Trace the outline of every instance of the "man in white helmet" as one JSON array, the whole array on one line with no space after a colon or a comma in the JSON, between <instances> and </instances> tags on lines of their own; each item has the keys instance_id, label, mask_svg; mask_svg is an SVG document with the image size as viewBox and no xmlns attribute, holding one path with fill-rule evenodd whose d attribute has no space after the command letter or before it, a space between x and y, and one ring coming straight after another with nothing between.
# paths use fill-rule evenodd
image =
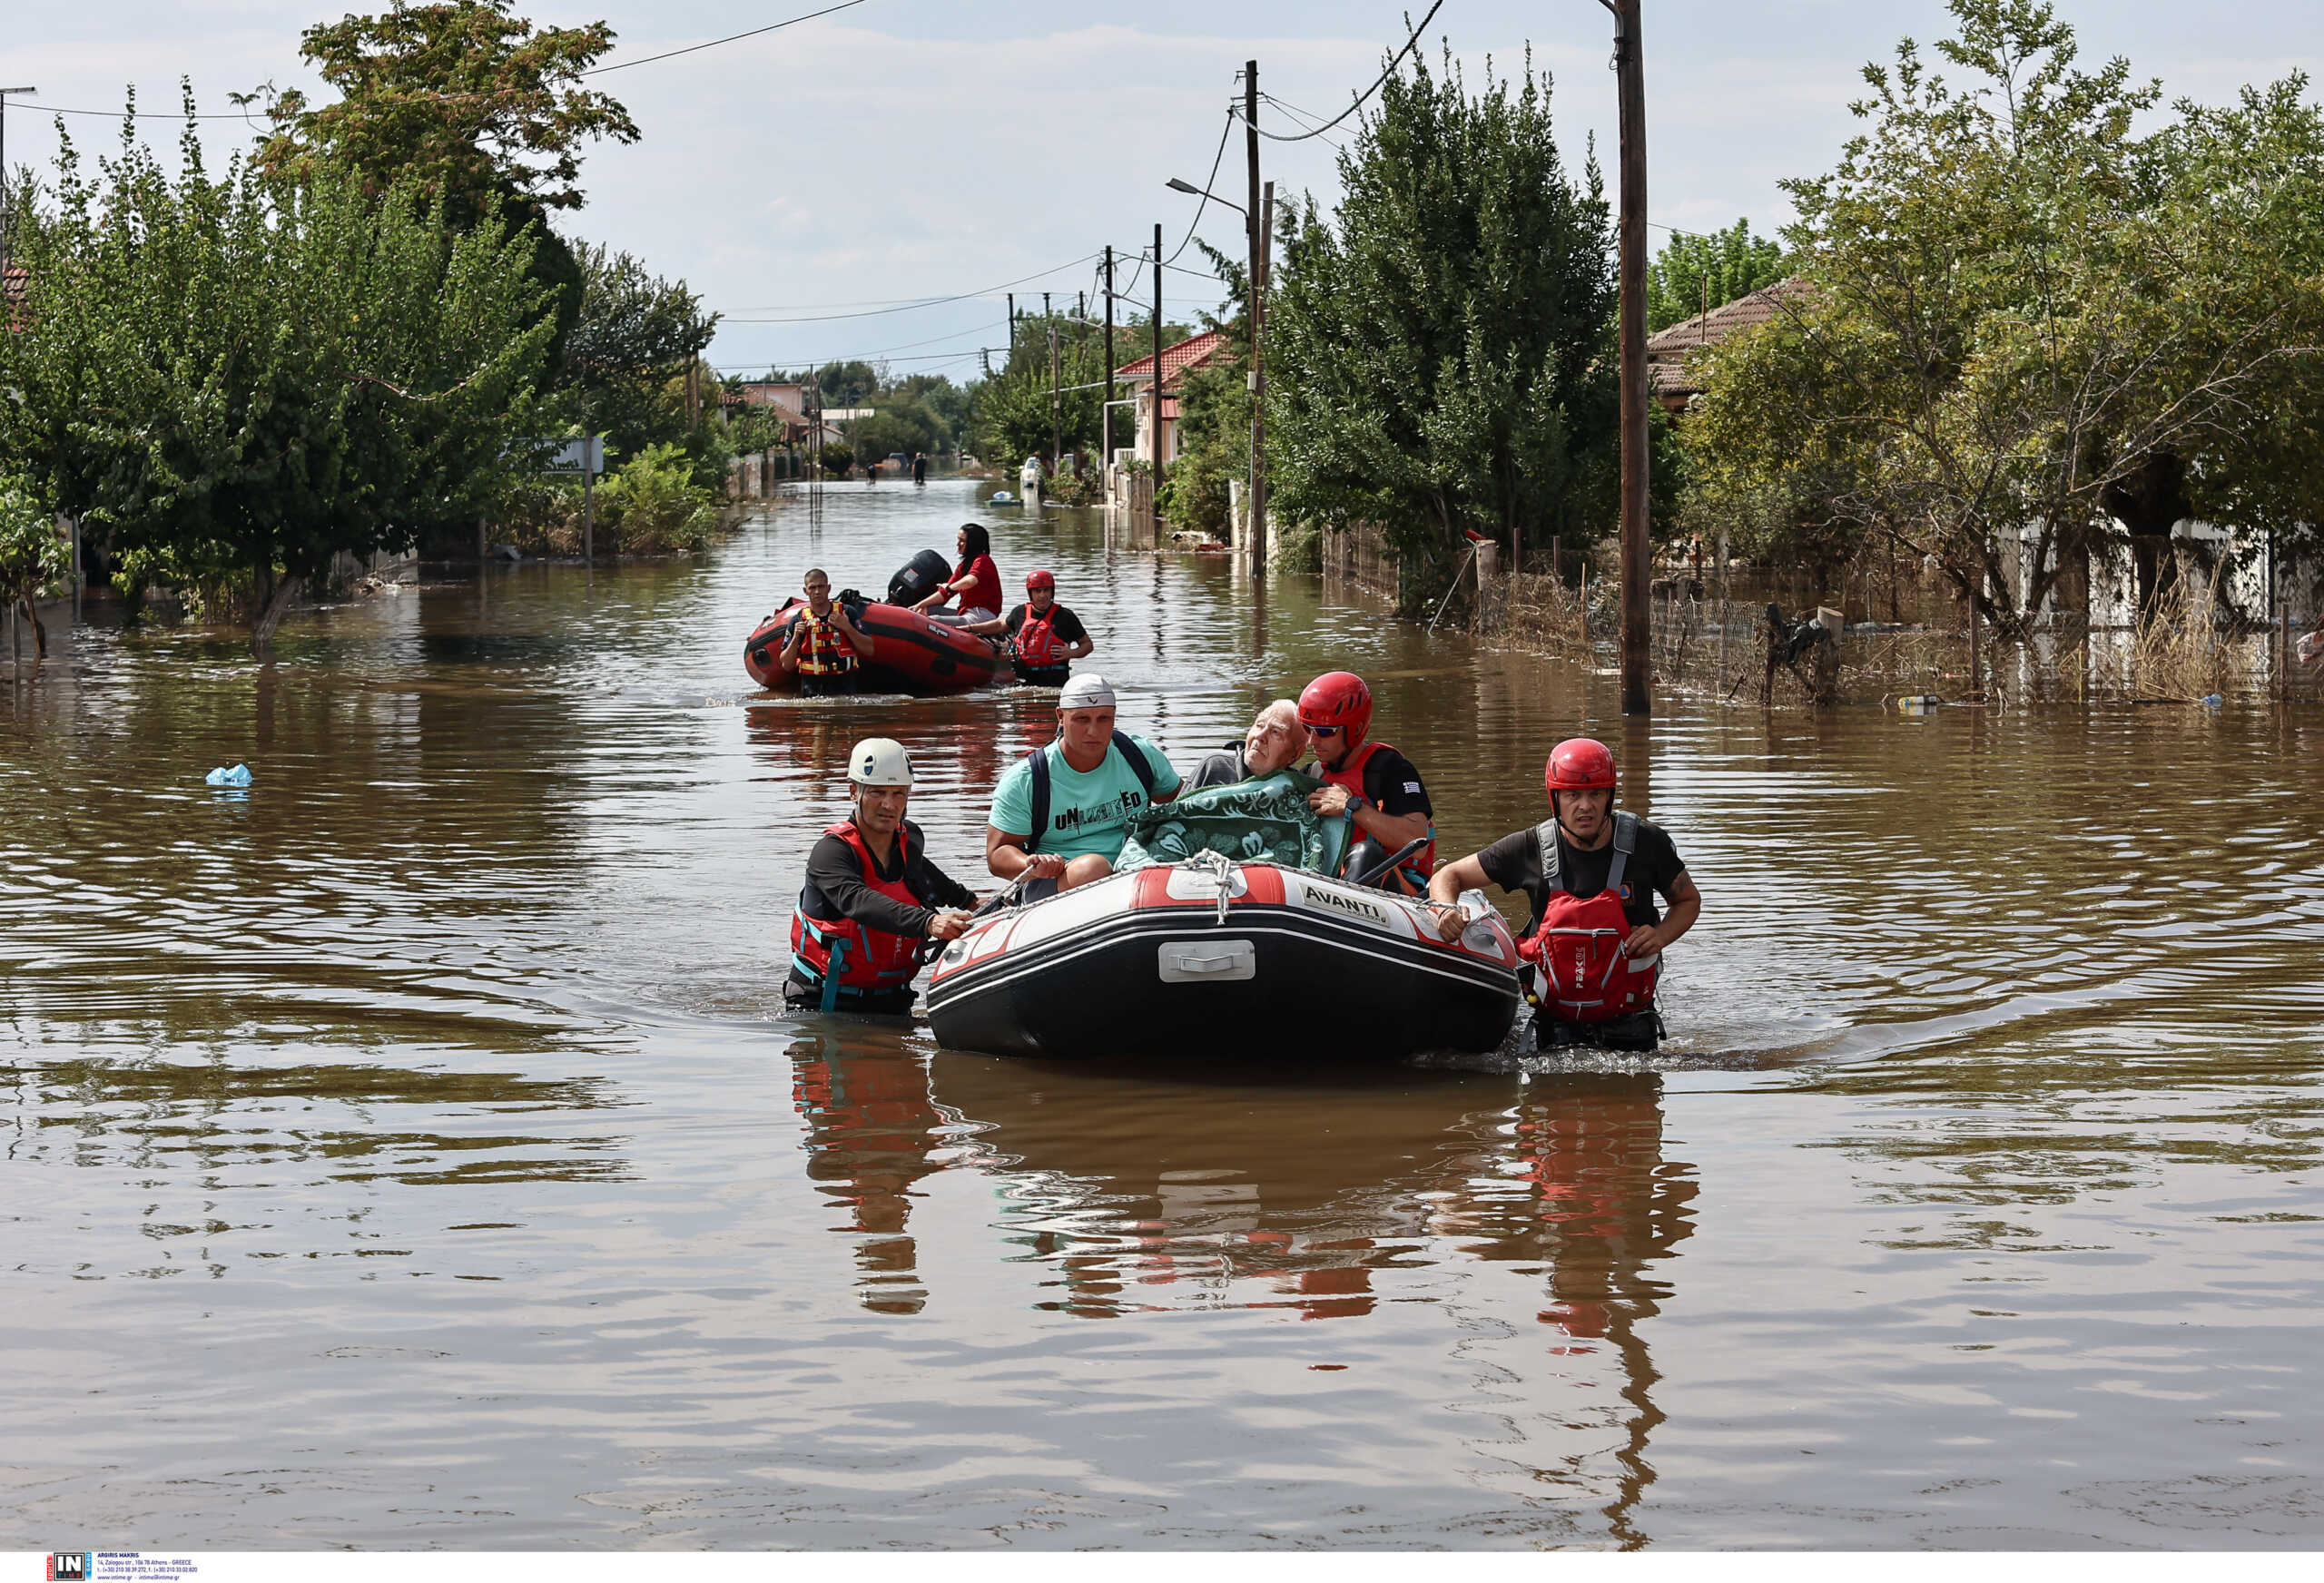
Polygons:
<instances>
[{"instance_id":1,"label":"man in white helmet","mask_svg":"<svg viewBox=\"0 0 2324 1583\"><path fill-rule=\"evenodd\" d=\"M1105 678L1093 673L1073 676L1059 692L1057 738L1011 767L998 786L987 830L988 869L1003 880L1024 880L1023 894L1029 900L1109 876L1127 838L1129 817L1147 805L1171 801L1179 792L1182 779L1151 740L1116 730L1116 694Z\"/></svg>"},{"instance_id":2,"label":"man in white helmet","mask_svg":"<svg viewBox=\"0 0 2324 1583\"><path fill-rule=\"evenodd\" d=\"M904 818L914 777L905 748L892 739L874 738L857 743L848 759L854 809L852 818L828 828L809 855L806 881L792 922L793 959L784 998L794 1008L899 1015L909 1013L923 941L955 939L968 926L977 898L927 859L921 830Z\"/></svg>"}]
</instances>

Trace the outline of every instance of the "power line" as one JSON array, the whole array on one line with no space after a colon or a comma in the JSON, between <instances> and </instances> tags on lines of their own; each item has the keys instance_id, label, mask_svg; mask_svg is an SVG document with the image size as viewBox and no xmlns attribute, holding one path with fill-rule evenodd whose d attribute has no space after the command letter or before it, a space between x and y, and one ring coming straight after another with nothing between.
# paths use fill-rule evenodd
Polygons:
<instances>
[{"instance_id":1,"label":"power line","mask_svg":"<svg viewBox=\"0 0 2324 1583\"><path fill-rule=\"evenodd\" d=\"M577 75L591 76L680 56L763 34L864 4L866 0L842 0L840 4L746 32L637 59L593 68Z\"/></svg>"},{"instance_id":2,"label":"power line","mask_svg":"<svg viewBox=\"0 0 2324 1583\"><path fill-rule=\"evenodd\" d=\"M747 32L634 60L591 68L576 75L586 77L673 58L770 33L864 4L867 0L842 0L842 3ZM251 120L249 110L229 113L143 112L131 110L104 111L29 103L23 107L46 113L144 120ZM460 101L494 97L484 93L438 93L413 95L448 101Z\"/></svg>"},{"instance_id":3,"label":"power line","mask_svg":"<svg viewBox=\"0 0 2324 1583\"><path fill-rule=\"evenodd\" d=\"M1271 133L1252 123L1252 129L1260 135L1277 142L1295 143L1321 135L1354 113L1383 86L1404 56L1414 48L1434 15L1441 8L1445 0L1435 0L1406 42L1391 58L1380 76L1341 113L1321 126L1295 135L1288 135Z\"/></svg>"},{"instance_id":4,"label":"power line","mask_svg":"<svg viewBox=\"0 0 2324 1583\"><path fill-rule=\"evenodd\" d=\"M1190 244L1206 205L1212 199L1208 190L1215 182L1223 160L1224 149L1238 115L1231 100L1210 172L1204 181L1196 211L1187 233L1177 249L1164 263L1166 267L1182 254Z\"/></svg>"},{"instance_id":5,"label":"power line","mask_svg":"<svg viewBox=\"0 0 2324 1583\"><path fill-rule=\"evenodd\" d=\"M1020 278L976 290L945 296L904 301L895 306L847 312L773 318L721 317L724 324L780 324L821 322L885 315L976 299L1072 269L1098 256L1094 253Z\"/></svg>"}]
</instances>

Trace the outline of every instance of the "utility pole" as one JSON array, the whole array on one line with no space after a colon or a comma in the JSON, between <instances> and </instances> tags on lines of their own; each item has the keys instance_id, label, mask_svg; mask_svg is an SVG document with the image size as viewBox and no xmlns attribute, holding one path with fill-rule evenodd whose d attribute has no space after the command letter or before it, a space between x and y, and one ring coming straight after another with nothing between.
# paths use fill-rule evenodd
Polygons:
<instances>
[{"instance_id":1,"label":"utility pole","mask_svg":"<svg viewBox=\"0 0 2324 1583\"><path fill-rule=\"evenodd\" d=\"M1248 200L1246 216L1249 235L1248 329L1251 364L1248 381L1252 408L1246 524L1250 536L1249 569L1255 578L1264 571L1265 560L1265 482L1263 405L1264 388L1263 331L1264 291L1269 249L1268 211L1271 208L1272 183L1262 189L1259 133L1256 126L1258 64L1251 59L1246 66L1244 117L1246 123Z\"/></svg>"},{"instance_id":2,"label":"utility pole","mask_svg":"<svg viewBox=\"0 0 2324 1583\"><path fill-rule=\"evenodd\" d=\"M0 275L4 275L8 260L7 245L9 215L7 184L7 169L5 157L5 121L7 97L12 94L27 95L36 93L37 89L31 86L0 88Z\"/></svg>"},{"instance_id":3,"label":"utility pole","mask_svg":"<svg viewBox=\"0 0 2324 1583\"><path fill-rule=\"evenodd\" d=\"M1014 304L1013 292L1007 295L1009 332L1009 347L1010 359L1012 362L1016 343L1017 323L1017 313Z\"/></svg>"},{"instance_id":4,"label":"utility pole","mask_svg":"<svg viewBox=\"0 0 2324 1583\"><path fill-rule=\"evenodd\" d=\"M1159 506L1159 490L1163 475L1163 227L1158 221L1154 228L1154 306L1152 326L1152 431L1151 443L1152 490L1150 514L1156 546L1159 545L1161 519Z\"/></svg>"},{"instance_id":5,"label":"utility pole","mask_svg":"<svg viewBox=\"0 0 2324 1583\"><path fill-rule=\"evenodd\" d=\"M1101 418L1101 469L1109 468L1111 464L1110 425L1115 397L1115 363L1114 320L1115 282L1113 251L1109 244L1104 248L1105 313L1104 344L1105 373L1105 404ZM1101 476L1110 479L1110 472L1103 472Z\"/></svg>"},{"instance_id":6,"label":"utility pole","mask_svg":"<svg viewBox=\"0 0 2324 1583\"><path fill-rule=\"evenodd\" d=\"M1624 715L1651 714L1649 526L1649 427L1645 316L1647 167L1640 0L1601 0L1615 18L1615 69L1618 74L1620 141L1620 706Z\"/></svg>"},{"instance_id":7,"label":"utility pole","mask_svg":"<svg viewBox=\"0 0 2324 1583\"><path fill-rule=\"evenodd\" d=\"M1054 316L1049 310L1049 293L1044 293L1045 320L1047 327L1052 380L1052 447L1049 459L1051 475L1055 476L1061 462L1061 370L1058 326Z\"/></svg>"}]
</instances>

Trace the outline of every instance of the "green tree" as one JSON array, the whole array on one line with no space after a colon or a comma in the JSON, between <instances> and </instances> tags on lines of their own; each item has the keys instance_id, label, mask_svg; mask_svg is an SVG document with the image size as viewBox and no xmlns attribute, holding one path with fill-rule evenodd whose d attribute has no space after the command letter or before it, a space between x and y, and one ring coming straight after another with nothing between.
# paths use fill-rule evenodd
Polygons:
<instances>
[{"instance_id":1,"label":"green tree","mask_svg":"<svg viewBox=\"0 0 2324 1583\"><path fill-rule=\"evenodd\" d=\"M452 223L467 227L493 211L522 222L550 210L579 209L580 145L601 137L633 143L641 135L624 107L608 94L581 86L581 80L615 40L608 25L539 29L511 14L507 0L445 0L311 25L301 34L301 55L341 97L317 108L301 90L261 91L271 129L261 141L257 162L266 172L300 176L327 162L358 172L378 192L399 185L422 201L440 200Z\"/></svg>"},{"instance_id":2,"label":"green tree","mask_svg":"<svg viewBox=\"0 0 2324 1583\"><path fill-rule=\"evenodd\" d=\"M298 88L238 96L238 103L261 103L269 124L256 156L261 170L296 180L322 164L353 170L376 195L399 187L418 202L436 204L452 225L464 230L491 215L510 231L534 226L531 278L552 293L539 310L557 319L550 361L555 365L583 295L580 267L570 248L548 223L551 213L582 208L581 150L594 140L635 143L641 133L619 101L582 83L616 37L607 24L539 28L510 13L509 0L440 0L311 25L300 35L301 56L340 97L318 107Z\"/></svg>"},{"instance_id":3,"label":"green tree","mask_svg":"<svg viewBox=\"0 0 2324 1583\"><path fill-rule=\"evenodd\" d=\"M1048 317L1026 315L1017 326L1015 349L1002 367L971 388L969 420L970 448L990 464L1011 468L1031 455L1054 460L1055 442L1068 451L1096 452L1101 445L1104 384L1107 375L1101 333L1063 312ZM1184 327L1165 325L1166 344L1185 338ZM1052 328L1058 339L1058 370L1053 374L1049 346ZM1127 444L1126 420L1117 417L1116 444ZM1117 329L1118 350L1125 346L1126 333ZM1053 384L1063 389L1053 400Z\"/></svg>"},{"instance_id":4,"label":"green tree","mask_svg":"<svg viewBox=\"0 0 2324 1583\"><path fill-rule=\"evenodd\" d=\"M1492 80L1473 98L1450 61L1441 79L1421 65L1392 76L1338 163L1344 199L1328 221L1312 203L1290 207L1269 323L1269 460L1275 505L1287 516L1325 524L1376 520L1398 556L1407 611L1446 585L1470 528L1508 546L1513 565L1550 534L1596 532L1615 511L1617 408L1607 331L1614 301L1608 207L1594 158L1580 182L1569 180L1551 130L1550 79L1528 67L1516 82Z\"/></svg>"},{"instance_id":5,"label":"green tree","mask_svg":"<svg viewBox=\"0 0 2324 1583\"><path fill-rule=\"evenodd\" d=\"M465 232L446 224L441 201L396 187L376 201L359 177L318 164L300 183L265 179L241 159L212 178L189 122L174 181L125 126L122 150L88 180L69 141L60 157L53 203L21 215L10 246L30 270L19 330L0 339L0 443L51 503L109 532L127 579L197 585L245 577L255 601L252 647L263 652L290 600L338 555L407 546L428 525L474 519L530 459L520 453L549 329L527 276L529 244L488 214Z\"/></svg>"},{"instance_id":6,"label":"green tree","mask_svg":"<svg viewBox=\"0 0 2324 1583\"><path fill-rule=\"evenodd\" d=\"M687 443L688 425L682 382L684 368L709 347L719 316L706 311L684 281L655 277L633 255L585 242L576 252L582 283L578 310L566 339L552 402L556 418L574 428L607 435L608 444L625 456L635 456L655 444ZM703 447L689 443L699 482L715 482L702 476ZM705 408L716 405L715 388L705 391Z\"/></svg>"},{"instance_id":7,"label":"green tree","mask_svg":"<svg viewBox=\"0 0 2324 1583\"><path fill-rule=\"evenodd\" d=\"M31 618L38 656L46 656L45 634L32 604L71 570L69 547L56 530L54 515L41 505L31 484L21 477L0 477L0 611L19 604Z\"/></svg>"},{"instance_id":8,"label":"green tree","mask_svg":"<svg viewBox=\"0 0 2324 1583\"><path fill-rule=\"evenodd\" d=\"M1732 227L1705 236L1674 232L1648 267L1648 329L1658 330L1777 282L1786 274L1781 247L1775 240L1752 236L1747 219L1738 219Z\"/></svg>"},{"instance_id":9,"label":"green tree","mask_svg":"<svg viewBox=\"0 0 2324 1583\"><path fill-rule=\"evenodd\" d=\"M2142 136L2137 123L2161 98L2118 58L2093 74L2077 70L2073 31L2032 0L1952 0L1960 34L1936 47L1971 83L1955 90L1905 41L1892 67L1866 67L1872 95L1855 108L1870 123L1828 175L1786 183L1801 217L1789 240L1815 291L1759 332L1731 339L1706 359L1707 388L1685 425L1697 487L1769 531L1866 540L1930 556L2002 632L2022 634L2065 565L2119 535L2109 514L2125 517L2150 601L2171 561L2152 549L2178 515L2215 505L2248 526L2319 520L2319 348L2324 348L2324 131L2297 77L2220 112L2181 103L2174 123Z\"/></svg>"}]
</instances>

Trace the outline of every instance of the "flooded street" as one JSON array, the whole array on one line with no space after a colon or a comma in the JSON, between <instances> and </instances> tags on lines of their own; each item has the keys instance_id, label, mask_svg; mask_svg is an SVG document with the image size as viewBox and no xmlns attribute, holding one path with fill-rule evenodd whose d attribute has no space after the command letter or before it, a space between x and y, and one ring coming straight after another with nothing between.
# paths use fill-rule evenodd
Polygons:
<instances>
[{"instance_id":1,"label":"flooded street","mask_svg":"<svg viewBox=\"0 0 2324 1583\"><path fill-rule=\"evenodd\" d=\"M784 1015L788 921L812 837L844 811L844 752L865 734L902 738L920 767L911 809L940 862L980 890L989 791L1012 757L1048 737L1052 693L798 702L752 691L741 642L812 565L873 593L915 549L946 549L980 491L954 482L794 492L704 559L596 570L539 564L291 617L267 667L235 635L81 628L1 713L0 1338L16 1390L0 1526L13 1548L1370 1547L2264 1548L2324 1544L2324 714L2297 708L1775 712L1667 698L1650 727L1620 720L1614 681L1392 623L1295 577L1256 592L1217 559L1111 550L1094 515L987 513L1005 579L1049 565L1137 730L1189 769L1267 700L1340 665L1372 680L1382 735L1426 773L1448 855L1540 820L1545 750L1584 730L1616 748L1625 804L1669 828L1708 905L1667 963L1663 1057L1575 1071L1508 1058L1366 1071L1076 1068L939 1052L922 1028ZM203 772L245 761L247 792L207 790Z\"/></svg>"}]
</instances>

